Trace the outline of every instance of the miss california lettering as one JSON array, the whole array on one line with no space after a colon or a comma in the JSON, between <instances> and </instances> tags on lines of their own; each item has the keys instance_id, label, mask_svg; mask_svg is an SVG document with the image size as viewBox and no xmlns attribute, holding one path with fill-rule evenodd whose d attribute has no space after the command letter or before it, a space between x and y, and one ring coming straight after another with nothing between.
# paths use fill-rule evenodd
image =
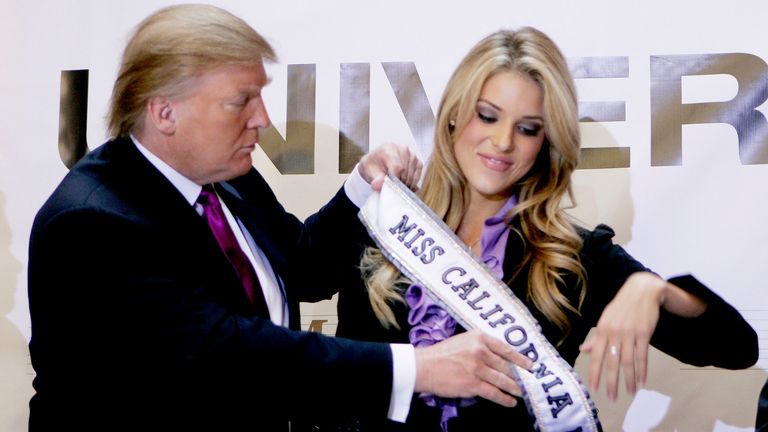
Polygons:
<instances>
[{"instance_id":1,"label":"miss california lettering","mask_svg":"<svg viewBox=\"0 0 768 432\"><path fill-rule=\"evenodd\" d=\"M489 310L482 312L485 307L478 304L491 296L487 291L481 290L479 295L471 299L469 297L474 290L480 287L478 282L473 277L465 278L467 272L463 267L453 266L443 271L441 279L444 284L451 286L452 291L483 319L492 329L500 325L506 325L504 336L506 342L515 347L523 347L517 350L537 363L539 356L533 342L524 347L528 340L527 331L522 327L514 324L517 320L498 304ZM409 218L407 214L403 214L399 222L388 229L389 233L397 236L397 240L404 246L425 265L432 264L438 256L444 255L445 249L441 246L423 229L419 227L414 223L409 224ZM563 384L562 379L549 370L544 362L540 362L531 371L537 379L548 382L542 382L542 387L547 394L547 401L552 406L551 413L553 418L557 418L558 414L567 406L573 404L573 400L567 392L560 394L550 394L550 390Z\"/></svg>"}]
</instances>

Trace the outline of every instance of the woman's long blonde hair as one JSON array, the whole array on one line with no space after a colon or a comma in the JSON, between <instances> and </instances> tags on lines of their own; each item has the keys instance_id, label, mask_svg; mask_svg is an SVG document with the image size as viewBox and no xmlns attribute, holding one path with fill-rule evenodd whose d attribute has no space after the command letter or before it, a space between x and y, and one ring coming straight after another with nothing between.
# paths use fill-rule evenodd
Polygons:
<instances>
[{"instance_id":1,"label":"woman's long blonde hair","mask_svg":"<svg viewBox=\"0 0 768 432\"><path fill-rule=\"evenodd\" d=\"M514 231L523 238L525 246L524 256L511 280L525 268L529 268L527 294L535 306L566 335L569 327L566 311L578 313L585 294L586 284L584 272L578 257L582 241L565 212L565 205L574 203L570 179L578 163L580 139L575 86L566 62L559 49L549 37L534 28L526 27L515 31L501 30L482 39L462 60L449 81L439 107L435 129L435 147L418 196L453 230L457 230L467 209L469 198L467 182L454 156L454 140L475 114L476 105L484 84L491 76L504 71L513 71L531 78L540 85L543 95L543 118L546 138L534 166L515 186L518 202L508 219L519 217L519 228ZM398 326L391 307L391 302L402 301L402 291L408 282L391 263L386 260L377 249L368 248L360 262L373 310L384 327ZM577 304L572 304L557 288L563 281L562 276L569 273L577 276L581 290Z\"/></svg>"}]
</instances>

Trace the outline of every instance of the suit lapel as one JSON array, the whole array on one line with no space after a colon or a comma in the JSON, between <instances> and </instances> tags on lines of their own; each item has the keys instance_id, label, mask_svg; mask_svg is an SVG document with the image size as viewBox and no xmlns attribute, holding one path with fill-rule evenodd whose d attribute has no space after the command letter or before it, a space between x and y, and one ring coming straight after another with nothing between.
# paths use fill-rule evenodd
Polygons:
<instances>
[{"instance_id":1,"label":"suit lapel","mask_svg":"<svg viewBox=\"0 0 768 432\"><path fill-rule=\"evenodd\" d=\"M232 212L243 224L251 235L258 246L265 254L273 266L278 265L284 260L277 247L274 240L264 227L268 227L271 217L264 212L253 206L246 205L238 191L233 187L226 183L219 183L217 189L221 197Z\"/></svg>"},{"instance_id":2,"label":"suit lapel","mask_svg":"<svg viewBox=\"0 0 768 432\"><path fill-rule=\"evenodd\" d=\"M512 222L512 226L508 238L506 246L503 264L503 280L512 290L518 298L525 299L527 295L527 283L528 273L526 269L519 269L525 256L525 245L519 234L519 218L515 218ZM517 233L514 228L518 229ZM510 279L515 276L514 280Z\"/></svg>"},{"instance_id":3,"label":"suit lapel","mask_svg":"<svg viewBox=\"0 0 768 432\"><path fill-rule=\"evenodd\" d=\"M280 227L280 222L284 215L284 211L277 201L271 190L256 171L252 170L249 174L229 182L217 183L217 190L221 198L232 212L243 224L259 248L267 258L288 305L290 326L297 329L300 325L299 303L291 301L290 290L285 287L283 278L290 274L290 260L286 255L286 246L282 236L286 235Z\"/></svg>"},{"instance_id":4,"label":"suit lapel","mask_svg":"<svg viewBox=\"0 0 768 432\"><path fill-rule=\"evenodd\" d=\"M168 179L153 166L138 150L130 140L124 139L108 144L105 157L113 161L112 170L113 179L125 193L133 208L140 209L136 217L143 218L163 231L171 241L178 242L179 253L188 257L191 272L204 268L206 272L203 276L215 290L226 290L225 298L233 299L229 302L239 313L252 313L250 305L237 272L219 246L205 221Z\"/></svg>"},{"instance_id":5,"label":"suit lapel","mask_svg":"<svg viewBox=\"0 0 768 432\"><path fill-rule=\"evenodd\" d=\"M218 190L225 203L240 220L251 235L258 246L266 256L275 272L279 274L286 268L287 260L280 246L280 232L272 228L276 226L276 219L283 215L277 214L266 205L262 206L250 204L263 202L267 204L269 197L262 199L250 195L246 197L232 184L228 182L218 184Z\"/></svg>"}]
</instances>

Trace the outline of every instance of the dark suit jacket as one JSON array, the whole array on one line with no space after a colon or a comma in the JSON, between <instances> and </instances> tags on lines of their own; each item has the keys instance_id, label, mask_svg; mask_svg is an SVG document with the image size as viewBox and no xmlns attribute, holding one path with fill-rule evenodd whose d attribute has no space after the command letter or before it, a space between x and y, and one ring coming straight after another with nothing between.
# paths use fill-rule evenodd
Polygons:
<instances>
[{"instance_id":1,"label":"dark suit jacket","mask_svg":"<svg viewBox=\"0 0 768 432\"><path fill-rule=\"evenodd\" d=\"M281 328L253 312L235 273L205 223L166 178L141 155L129 139L108 142L85 157L71 170L36 216L31 235L29 263L29 300L32 323L31 355L36 374L29 429L35 430L284 430L288 420L315 413L362 412L385 417L391 392L391 352L387 344L361 343ZM358 212L342 193L304 224L284 210L262 177L253 169L247 174L217 188L232 212L241 219L264 252L287 292L292 328L299 326L298 302L329 297L337 287L324 285L324 265L334 258L332 251L317 251L316 226L329 237Z\"/></svg>"}]
</instances>

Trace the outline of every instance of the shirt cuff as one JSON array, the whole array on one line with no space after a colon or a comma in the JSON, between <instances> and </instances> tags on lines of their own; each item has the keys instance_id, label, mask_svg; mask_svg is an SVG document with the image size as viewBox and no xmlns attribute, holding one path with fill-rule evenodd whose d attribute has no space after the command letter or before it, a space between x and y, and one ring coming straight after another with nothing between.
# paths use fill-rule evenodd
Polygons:
<instances>
[{"instance_id":1,"label":"shirt cuff","mask_svg":"<svg viewBox=\"0 0 768 432\"><path fill-rule=\"evenodd\" d=\"M415 386L416 376L416 364L415 351L413 346L409 344L391 344L393 359L393 383L389 409L387 418L393 421L404 423L408 415Z\"/></svg>"},{"instance_id":2,"label":"shirt cuff","mask_svg":"<svg viewBox=\"0 0 768 432\"><path fill-rule=\"evenodd\" d=\"M369 183L364 180L360 174L358 169L358 165L356 165L348 177L344 184L344 189L347 196L354 205L361 209L369 197L373 194L373 190Z\"/></svg>"}]
</instances>

